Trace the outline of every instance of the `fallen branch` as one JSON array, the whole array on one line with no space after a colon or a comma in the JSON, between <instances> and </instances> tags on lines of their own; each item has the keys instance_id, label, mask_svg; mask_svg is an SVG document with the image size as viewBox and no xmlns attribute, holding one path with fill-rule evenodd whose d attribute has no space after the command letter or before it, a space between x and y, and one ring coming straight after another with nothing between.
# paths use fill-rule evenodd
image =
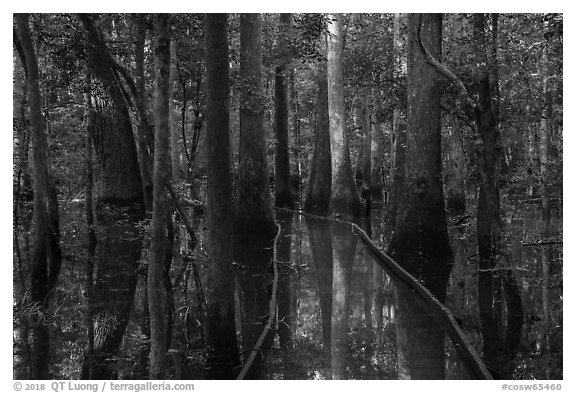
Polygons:
<instances>
[{"instance_id":1,"label":"fallen branch","mask_svg":"<svg viewBox=\"0 0 576 393\"><path fill-rule=\"evenodd\" d=\"M274 274L270 304L270 312L264 327L254 347L251 349L247 359L239 373L236 379L241 380L254 379L260 366L260 365L266 358L276 333L277 305L277 294L279 273L278 273L276 253L278 240L281 234L280 224L276 224L277 228L277 233L274 240L272 265Z\"/></svg>"},{"instance_id":2,"label":"fallen branch","mask_svg":"<svg viewBox=\"0 0 576 393\"><path fill-rule=\"evenodd\" d=\"M539 240L534 242L522 243L521 244L522 247L541 246L563 244L563 240L551 239L549 240Z\"/></svg>"}]
</instances>

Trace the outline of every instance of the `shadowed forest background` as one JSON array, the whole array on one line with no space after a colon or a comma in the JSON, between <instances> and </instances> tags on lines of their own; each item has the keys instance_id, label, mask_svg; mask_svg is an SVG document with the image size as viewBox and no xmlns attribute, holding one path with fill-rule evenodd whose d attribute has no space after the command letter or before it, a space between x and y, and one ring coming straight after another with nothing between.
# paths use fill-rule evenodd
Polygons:
<instances>
[{"instance_id":1,"label":"shadowed forest background","mask_svg":"<svg viewBox=\"0 0 576 393\"><path fill-rule=\"evenodd\" d=\"M13 354L15 379L440 379L563 379L563 14L13 14Z\"/></svg>"}]
</instances>

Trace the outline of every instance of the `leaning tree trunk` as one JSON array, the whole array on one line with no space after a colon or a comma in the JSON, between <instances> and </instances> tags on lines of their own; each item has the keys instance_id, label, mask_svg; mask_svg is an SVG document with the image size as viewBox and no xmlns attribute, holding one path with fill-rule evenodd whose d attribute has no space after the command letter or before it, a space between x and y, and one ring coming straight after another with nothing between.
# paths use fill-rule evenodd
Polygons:
<instances>
[{"instance_id":1,"label":"leaning tree trunk","mask_svg":"<svg viewBox=\"0 0 576 393\"><path fill-rule=\"evenodd\" d=\"M43 317L49 289L48 274L49 267L48 260L48 207L49 203L47 151L47 142L43 127L41 110L42 104L39 83L37 59L29 29L29 14L16 14L15 17L18 28L19 38L22 46L24 57L23 62L26 66L26 81L29 94L30 122L32 149L33 199L32 244L30 270L30 300L35 311L30 317L31 353L30 375L31 379L49 379L49 331Z\"/></svg>"},{"instance_id":2,"label":"leaning tree trunk","mask_svg":"<svg viewBox=\"0 0 576 393\"><path fill-rule=\"evenodd\" d=\"M150 325L150 379L163 380L166 369L167 313L166 303L167 295L164 285L164 276L166 255L168 243L167 231L168 209L169 204L167 186L171 176L170 135L169 119L170 75L170 55L169 14L158 14L155 21L156 35L155 55L156 59L155 116L155 139L153 179L153 211L151 229L151 238L147 284Z\"/></svg>"},{"instance_id":3,"label":"leaning tree trunk","mask_svg":"<svg viewBox=\"0 0 576 393\"><path fill-rule=\"evenodd\" d=\"M95 169L97 182L95 183L96 199L95 212L98 224L98 242L96 250L94 297L92 307L94 314L94 349L85 353L83 369L83 379L90 375L94 379L111 379L114 375L114 358L118 351L131 311L136 283L136 273L142 245L142 235L139 225L145 217L143 191L135 143L127 105L116 74L114 62L92 20L88 15L82 13L79 17L84 26L88 42L88 60L89 72L102 84L103 98L91 97L95 103L95 114L99 120L93 130L93 138L96 161Z\"/></svg>"},{"instance_id":4,"label":"leaning tree trunk","mask_svg":"<svg viewBox=\"0 0 576 393\"><path fill-rule=\"evenodd\" d=\"M346 219L357 219L361 214L361 204L355 184L350 158L348 138L346 131L346 112L344 96L343 59L342 55L343 51L342 14L328 14L331 21L328 26L327 67L330 138L332 177L330 205L331 214Z\"/></svg>"},{"instance_id":5,"label":"leaning tree trunk","mask_svg":"<svg viewBox=\"0 0 576 393\"><path fill-rule=\"evenodd\" d=\"M275 70L275 119L276 144L275 165L275 206L283 208L294 209L294 203L290 177L289 142L289 103L288 94L289 70L288 45L292 22L292 14L283 12L280 16L280 29L277 52L278 60L278 64Z\"/></svg>"},{"instance_id":6,"label":"leaning tree trunk","mask_svg":"<svg viewBox=\"0 0 576 393\"><path fill-rule=\"evenodd\" d=\"M209 256L207 294L207 329L209 353L208 362L212 378L229 379L233 377L233 368L238 364L238 354L234 305L234 279L232 263L233 256L231 247L232 235L231 217L233 216L231 186L229 122L229 62L227 26L227 14L205 14L205 34L207 81L207 104L206 133L208 183L207 188L207 208L209 232Z\"/></svg>"},{"instance_id":7,"label":"leaning tree trunk","mask_svg":"<svg viewBox=\"0 0 576 393\"><path fill-rule=\"evenodd\" d=\"M418 44L418 36L421 30L422 42L435 57L439 57L441 50L441 14L411 14L408 18L409 27L408 50L408 126L406 152L407 156L403 197L400 201L395 230L390 247L392 255L406 270L422 282L442 303L445 299L447 285L453 262L448 236L441 179L440 118L440 77L427 62ZM444 379L444 334L429 318L422 314L410 295L403 288L397 288L397 329L399 348L399 377L407 378Z\"/></svg>"}]
</instances>

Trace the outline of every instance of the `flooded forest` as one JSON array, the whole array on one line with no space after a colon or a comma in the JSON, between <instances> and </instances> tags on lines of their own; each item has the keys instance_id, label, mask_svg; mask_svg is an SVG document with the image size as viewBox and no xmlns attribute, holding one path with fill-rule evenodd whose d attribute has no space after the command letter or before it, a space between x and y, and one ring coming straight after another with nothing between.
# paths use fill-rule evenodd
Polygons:
<instances>
[{"instance_id":1,"label":"flooded forest","mask_svg":"<svg viewBox=\"0 0 576 393\"><path fill-rule=\"evenodd\" d=\"M13 14L13 379L156 380L311 379L563 379L563 14Z\"/></svg>"}]
</instances>

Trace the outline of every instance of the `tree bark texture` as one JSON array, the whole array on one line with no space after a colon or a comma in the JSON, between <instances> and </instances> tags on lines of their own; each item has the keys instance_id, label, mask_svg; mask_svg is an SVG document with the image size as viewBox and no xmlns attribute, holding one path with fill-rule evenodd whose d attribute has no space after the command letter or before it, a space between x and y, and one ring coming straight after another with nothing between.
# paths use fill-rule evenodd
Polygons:
<instances>
[{"instance_id":1,"label":"tree bark texture","mask_svg":"<svg viewBox=\"0 0 576 393\"><path fill-rule=\"evenodd\" d=\"M328 100L329 113L332 178L330 206L331 214L346 219L351 220L361 216L361 204L355 184L350 158L349 146L345 120L346 112L344 96L343 61L342 14L329 14L327 58Z\"/></svg>"},{"instance_id":2,"label":"tree bark texture","mask_svg":"<svg viewBox=\"0 0 576 393\"><path fill-rule=\"evenodd\" d=\"M408 18L409 29L408 46L408 123L405 170L405 182L397 214L395 232L390 246L393 258L410 273L422 282L442 303L445 299L447 285L453 262L452 252L449 244L444 205L441 171L440 114L440 77L427 62L418 44L418 35L421 30L422 40L428 49L438 58L441 52L441 14L411 14ZM399 347L406 351L399 359L407 359L402 378L444 378L443 359L444 346L441 332L437 328L426 331L425 327L433 323L415 307L409 297L402 295L398 289L398 334L400 342L407 338L411 344ZM435 365L433 374L422 374L418 364L428 361ZM410 359L419 360L411 364Z\"/></svg>"},{"instance_id":3,"label":"tree bark texture","mask_svg":"<svg viewBox=\"0 0 576 393\"><path fill-rule=\"evenodd\" d=\"M209 354L209 364L211 377L228 379L233 378L232 368L238 364L238 354L234 305L234 279L232 263L232 228L230 219L233 215L232 208L231 174L230 170L231 162L229 123L229 65L227 25L227 14L205 14L205 37L207 80L207 115L206 120L207 172L208 176L207 193L207 208L209 232L209 255L207 291L207 327Z\"/></svg>"},{"instance_id":4,"label":"tree bark texture","mask_svg":"<svg viewBox=\"0 0 576 393\"><path fill-rule=\"evenodd\" d=\"M361 120L363 137L362 142L362 174L361 197L364 203L364 210L367 217L369 216L371 207L372 173L371 167L372 163L371 151L372 144L371 123L369 107L369 89L364 88L361 94Z\"/></svg>"},{"instance_id":5,"label":"tree bark texture","mask_svg":"<svg viewBox=\"0 0 576 393\"><path fill-rule=\"evenodd\" d=\"M264 103L265 97L262 84L262 44L261 31L262 23L260 14L240 14L240 76L241 80L240 99L240 136L238 178L238 190L235 223L235 232L239 239L247 235L270 239L274 238L276 231L270 193L266 155L264 120Z\"/></svg>"},{"instance_id":6,"label":"tree bark texture","mask_svg":"<svg viewBox=\"0 0 576 393\"><path fill-rule=\"evenodd\" d=\"M179 125L179 114L176 108L176 80L178 56L177 55L177 42L175 38L172 38L170 45L171 64L170 67L170 87L171 91L170 102L170 136L172 168L172 181L177 182L180 178L182 164L180 148L180 141L179 136L180 132Z\"/></svg>"},{"instance_id":7,"label":"tree bark texture","mask_svg":"<svg viewBox=\"0 0 576 393\"><path fill-rule=\"evenodd\" d=\"M91 18L82 13L79 17L84 27L87 37L88 61L89 71L100 83L99 96L92 96L96 118L93 136L94 149L96 157L95 174L95 193L96 200L95 211L98 224L93 308L94 314L94 351L86 353L83 368L83 379L90 375L94 379L111 379L114 375L114 362L112 361L118 350L130 315L136 282L136 271L142 247L142 234L138 226L145 217L143 191L135 143L127 105L114 68L113 60Z\"/></svg>"},{"instance_id":8,"label":"tree bark texture","mask_svg":"<svg viewBox=\"0 0 576 393\"><path fill-rule=\"evenodd\" d=\"M391 147L392 151L392 162L390 167L391 187L389 199L386 209L386 222L388 231L393 232L396 226L396 216L398 212L399 201L402 197L404 182L404 170L406 159L406 150L407 126L401 115L401 110L398 106L393 112L392 134L394 139ZM401 29L404 19L402 14L395 13L394 18L393 53L393 64L394 62L393 75L395 80L399 80L403 72L400 55L401 43L400 35ZM388 237L391 238L391 232Z\"/></svg>"},{"instance_id":9,"label":"tree bark texture","mask_svg":"<svg viewBox=\"0 0 576 393\"><path fill-rule=\"evenodd\" d=\"M150 379L164 379L166 368L166 354L167 312L166 303L167 295L164 281L165 261L168 243L167 234L167 222L169 211L169 198L166 185L171 179L170 130L169 123L170 75L170 47L169 14L157 14L155 18L156 35L155 50L155 140L153 178L153 210L151 228L151 240L149 256L147 286L150 323Z\"/></svg>"},{"instance_id":10,"label":"tree bark texture","mask_svg":"<svg viewBox=\"0 0 576 393\"><path fill-rule=\"evenodd\" d=\"M330 128L328 112L328 84L325 64L321 61L318 65L318 73L317 77L318 85L317 107L315 141L315 147L311 167L306 198L304 206L304 211L317 215L326 216L329 214L329 209L332 178L331 163L330 140Z\"/></svg>"},{"instance_id":11,"label":"tree bark texture","mask_svg":"<svg viewBox=\"0 0 576 393\"><path fill-rule=\"evenodd\" d=\"M373 124L371 124L371 195L373 202L377 203L381 206L384 201L384 171L383 173L385 155L384 152L384 133L388 126L378 114L374 116ZM373 89L372 91L374 98L374 113L380 113L383 111L380 93L377 89Z\"/></svg>"},{"instance_id":12,"label":"tree bark texture","mask_svg":"<svg viewBox=\"0 0 576 393\"><path fill-rule=\"evenodd\" d=\"M39 85L38 64L33 42L30 33L28 14L16 14L15 16L20 40L25 57L26 71L26 81L29 94L29 108L32 149L32 166L34 199L33 204L32 235L32 247L30 269L30 300L36 311L31 317L30 325L31 343L31 356L30 375L31 379L49 379L49 335L48 328L42 318L43 311L46 305L48 290L48 274L49 266L48 259L49 181L48 177L47 148L46 136L44 131L41 111L42 103Z\"/></svg>"},{"instance_id":13,"label":"tree bark texture","mask_svg":"<svg viewBox=\"0 0 576 393\"><path fill-rule=\"evenodd\" d=\"M289 86L289 66L290 62L288 48L292 24L292 14L288 13L280 13L280 28L277 51L278 60L275 70L275 118L274 116L276 139L275 170L275 206L290 209L294 209L293 193L291 184L290 173L289 132L289 96L288 92Z\"/></svg>"},{"instance_id":14,"label":"tree bark texture","mask_svg":"<svg viewBox=\"0 0 576 393\"><path fill-rule=\"evenodd\" d=\"M482 14L473 14L473 35L479 68L475 76L474 86L478 96L478 106L475 120L481 141L479 156L480 183L477 219L477 232L479 261L478 294L483 343L483 358L495 377L510 374L509 366L518 349L520 333L522 326L522 307L516 283L512 271L508 268L501 269L498 265L503 257L501 209L500 202L500 167L501 155L499 123L499 92L497 46L497 18L492 20L492 45L489 45L486 29L486 16ZM502 289L502 280L504 280L504 289L507 301L508 321L505 334L501 326L502 297L496 296Z\"/></svg>"},{"instance_id":15,"label":"tree bark texture","mask_svg":"<svg viewBox=\"0 0 576 393\"><path fill-rule=\"evenodd\" d=\"M423 279L426 286L442 301L444 300L447 280L451 270L453 258L449 245L444 205L441 171L440 116L440 76L427 63L418 46L417 36L421 18L422 38L426 45L436 56L440 55L441 40L440 36L441 16L435 14L409 15L408 67L408 122L405 169L405 184L400 202L392 248L398 261L412 274Z\"/></svg>"},{"instance_id":16,"label":"tree bark texture","mask_svg":"<svg viewBox=\"0 0 576 393\"><path fill-rule=\"evenodd\" d=\"M95 116L92 104L92 97L91 88L92 82L90 73L87 71L85 100L86 104L86 141L85 139L86 155L85 194L85 209L87 229L86 248L87 248L86 271L86 280L87 306L86 318L87 332L87 352L91 354L94 350L94 314L93 310L94 296L94 258L96 250L97 242L94 221L94 208L93 204L94 196L93 157L93 137ZM93 379L89 369L89 374L86 379Z\"/></svg>"},{"instance_id":17,"label":"tree bark texture","mask_svg":"<svg viewBox=\"0 0 576 393\"><path fill-rule=\"evenodd\" d=\"M141 13L134 16L135 32L134 50L135 52L135 73L136 93L135 98L137 107L140 108L138 120L137 137L139 160L144 193L144 200L147 212L152 210L153 190L152 167L153 161L153 157L154 134L145 112L146 105L145 61L146 19L146 14Z\"/></svg>"}]
</instances>

